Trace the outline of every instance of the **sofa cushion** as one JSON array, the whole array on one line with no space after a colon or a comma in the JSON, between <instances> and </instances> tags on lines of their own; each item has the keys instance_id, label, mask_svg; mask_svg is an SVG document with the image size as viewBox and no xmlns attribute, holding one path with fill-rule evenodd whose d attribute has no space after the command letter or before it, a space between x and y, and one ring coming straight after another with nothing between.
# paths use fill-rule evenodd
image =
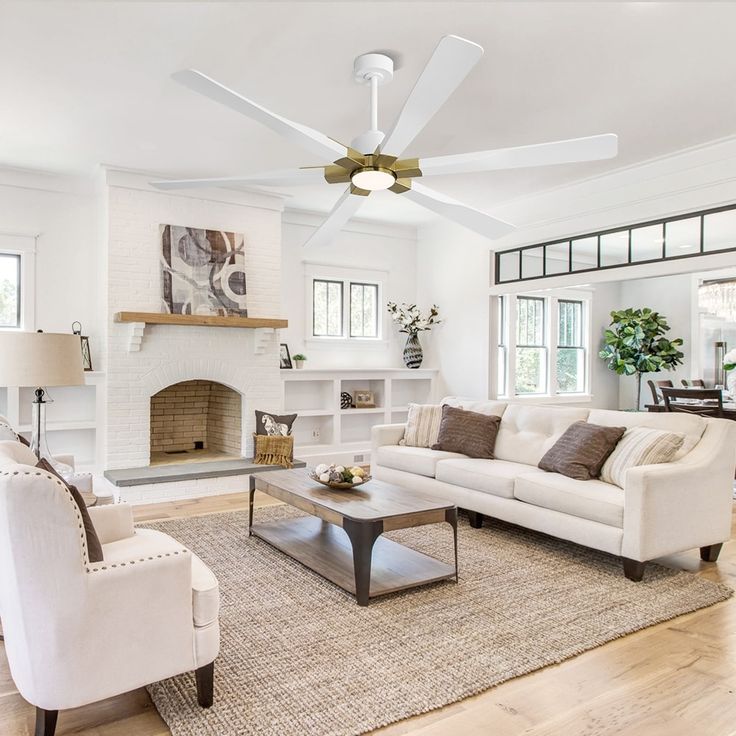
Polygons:
<instances>
[{"instance_id":1,"label":"sofa cushion","mask_svg":"<svg viewBox=\"0 0 736 736\"><path fill-rule=\"evenodd\" d=\"M376 457L372 459L376 464L389 468L434 478L436 465L440 460L466 457L460 453L437 451L426 448L390 445L379 446L375 452Z\"/></svg>"},{"instance_id":2,"label":"sofa cushion","mask_svg":"<svg viewBox=\"0 0 736 736\"><path fill-rule=\"evenodd\" d=\"M624 491L619 487L597 480L579 481L562 475L549 473L522 475L516 479L514 487L514 497L523 502L562 513L619 528L623 528Z\"/></svg>"},{"instance_id":3,"label":"sofa cushion","mask_svg":"<svg viewBox=\"0 0 736 736\"><path fill-rule=\"evenodd\" d=\"M433 445L431 449L460 453L470 457L492 459L497 433L501 418L497 416L483 414L445 405L442 409L442 414L437 443Z\"/></svg>"},{"instance_id":4,"label":"sofa cushion","mask_svg":"<svg viewBox=\"0 0 736 736\"><path fill-rule=\"evenodd\" d=\"M587 419L589 410L576 408L535 406L516 404L509 404L503 414L496 442L494 453L496 458L516 462L524 463L536 467L543 456L555 443L563 433L573 422Z\"/></svg>"},{"instance_id":5,"label":"sofa cushion","mask_svg":"<svg viewBox=\"0 0 736 736\"><path fill-rule=\"evenodd\" d=\"M510 499L514 498L513 492L515 479L521 475L533 473L544 474L541 470L532 468L528 465L499 460L492 460L469 458L442 460L437 463L435 477L439 481L477 491Z\"/></svg>"},{"instance_id":6,"label":"sofa cushion","mask_svg":"<svg viewBox=\"0 0 736 736\"><path fill-rule=\"evenodd\" d=\"M103 545L105 561L108 564L144 559L169 552L180 551L184 548L182 544L163 532L147 529L136 529L136 535ZM218 618L220 600L218 582L214 574L196 555L192 553L192 587L193 621L196 626L207 626Z\"/></svg>"},{"instance_id":7,"label":"sofa cushion","mask_svg":"<svg viewBox=\"0 0 736 736\"><path fill-rule=\"evenodd\" d=\"M588 421L597 424L607 426L643 427L683 434L685 438L682 446L675 455L673 459L678 460L691 451L700 440L705 430L708 420L703 417L679 412L628 412L611 410L593 409L589 413Z\"/></svg>"},{"instance_id":8,"label":"sofa cushion","mask_svg":"<svg viewBox=\"0 0 736 736\"><path fill-rule=\"evenodd\" d=\"M605 461L614 449L626 430L622 427L607 427L583 421L573 423L547 452L539 462L539 466L542 470L559 473L568 477L585 481L598 477Z\"/></svg>"}]
</instances>

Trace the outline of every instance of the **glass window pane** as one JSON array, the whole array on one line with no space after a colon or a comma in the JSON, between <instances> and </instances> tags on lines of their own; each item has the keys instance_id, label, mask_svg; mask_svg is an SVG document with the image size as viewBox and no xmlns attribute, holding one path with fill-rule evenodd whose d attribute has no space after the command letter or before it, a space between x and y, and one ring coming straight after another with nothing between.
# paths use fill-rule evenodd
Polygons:
<instances>
[{"instance_id":1,"label":"glass window pane","mask_svg":"<svg viewBox=\"0 0 736 736\"><path fill-rule=\"evenodd\" d=\"M546 274L557 274L569 272L569 242L559 243L546 246L545 253L545 258Z\"/></svg>"},{"instance_id":2,"label":"glass window pane","mask_svg":"<svg viewBox=\"0 0 736 736\"><path fill-rule=\"evenodd\" d=\"M587 237L571 241L572 253L572 271L595 268L597 267L597 237Z\"/></svg>"},{"instance_id":3,"label":"glass window pane","mask_svg":"<svg viewBox=\"0 0 736 736\"><path fill-rule=\"evenodd\" d=\"M543 275L544 257L544 251L542 247L526 249L521 252L522 254L522 278L526 279L539 277Z\"/></svg>"},{"instance_id":4,"label":"glass window pane","mask_svg":"<svg viewBox=\"0 0 736 736\"><path fill-rule=\"evenodd\" d=\"M327 327L329 336L338 336L342 335L342 284L335 282L328 282L328 296Z\"/></svg>"},{"instance_id":5,"label":"glass window pane","mask_svg":"<svg viewBox=\"0 0 736 736\"><path fill-rule=\"evenodd\" d=\"M327 334L327 282L314 280L313 285L313 334L316 336L322 336Z\"/></svg>"},{"instance_id":6,"label":"glass window pane","mask_svg":"<svg viewBox=\"0 0 736 736\"><path fill-rule=\"evenodd\" d=\"M582 302L565 300L558 301L558 345L566 347L582 347Z\"/></svg>"},{"instance_id":7,"label":"glass window pane","mask_svg":"<svg viewBox=\"0 0 736 736\"><path fill-rule=\"evenodd\" d=\"M0 327L7 327L16 328L20 327L20 256L15 254L0 254Z\"/></svg>"},{"instance_id":8,"label":"glass window pane","mask_svg":"<svg viewBox=\"0 0 736 736\"><path fill-rule=\"evenodd\" d=\"M527 347L516 347L516 365L515 394L541 394L546 392L546 379L547 371L546 364L547 352L545 348Z\"/></svg>"},{"instance_id":9,"label":"glass window pane","mask_svg":"<svg viewBox=\"0 0 736 736\"><path fill-rule=\"evenodd\" d=\"M517 297L517 344L527 346L544 346L544 322L545 318L544 311L545 302L543 298L531 297Z\"/></svg>"},{"instance_id":10,"label":"glass window pane","mask_svg":"<svg viewBox=\"0 0 736 736\"><path fill-rule=\"evenodd\" d=\"M662 257L662 253L664 238L663 225L661 224L631 229L631 258L632 262L660 259Z\"/></svg>"},{"instance_id":11,"label":"glass window pane","mask_svg":"<svg viewBox=\"0 0 736 736\"><path fill-rule=\"evenodd\" d=\"M703 247L705 252L734 248L736 248L736 209L722 212L709 214L704 216Z\"/></svg>"},{"instance_id":12,"label":"glass window pane","mask_svg":"<svg viewBox=\"0 0 736 736\"><path fill-rule=\"evenodd\" d=\"M497 387L497 392L499 396L504 396L506 393L506 356L507 354L505 346L498 346L498 355L497 376L498 380Z\"/></svg>"},{"instance_id":13,"label":"glass window pane","mask_svg":"<svg viewBox=\"0 0 736 736\"><path fill-rule=\"evenodd\" d=\"M342 282L314 279L313 284L313 335L320 336L338 337L342 335Z\"/></svg>"},{"instance_id":14,"label":"glass window pane","mask_svg":"<svg viewBox=\"0 0 736 736\"><path fill-rule=\"evenodd\" d=\"M497 283L518 280L520 276L519 271L519 251L505 253L503 252L499 254L498 265Z\"/></svg>"},{"instance_id":15,"label":"glass window pane","mask_svg":"<svg viewBox=\"0 0 736 736\"><path fill-rule=\"evenodd\" d=\"M600 236L600 252L601 266L610 266L624 264L628 263L628 252L629 232L627 230L619 232L609 233Z\"/></svg>"},{"instance_id":16,"label":"glass window pane","mask_svg":"<svg viewBox=\"0 0 736 736\"><path fill-rule=\"evenodd\" d=\"M672 221L665 224L665 239L666 257L686 255L699 252L700 246L700 217L690 218Z\"/></svg>"},{"instance_id":17,"label":"glass window pane","mask_svg":"<svg viewBox=\"0 0 736 736\"><path fill-rule=\"evenodd\" d=\"M374 284L350 284L351 299L350 306L350 337L377 337L378 333L377 308L377 297L378 287Z\"/></svg>"},{"instance_id":18,"label":"glass window pane","mask_svg":"<svg viewBox=\"0 0 736 736\"><path fill-rule=\"evenodd\" d=\"M579 393L584 391L585 367L585 351L581 348L576 348L560 347L557 351L557 393Z\"/></svg>"}]
</instances>

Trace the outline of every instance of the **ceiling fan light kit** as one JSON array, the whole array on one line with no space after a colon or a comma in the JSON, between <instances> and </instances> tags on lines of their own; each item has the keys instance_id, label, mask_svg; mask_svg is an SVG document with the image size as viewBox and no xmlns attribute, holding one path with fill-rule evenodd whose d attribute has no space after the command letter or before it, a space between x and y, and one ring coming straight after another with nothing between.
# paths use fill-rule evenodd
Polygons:
<instances>
[{"instance_id":1,"label":"ceiling fan light kit","mask_svg":"<svg viewBox=\"0 0 736 736\"><path fill-rule=\"evenodd\" d=\"M509 148L424 158L401 159L401 155L484 55L482 47L458 36L448 35L441 39L416 82L392 128L386 134L378 128L378 88L394 79L394 60L386 54L374 52L360 55L354 60L353 77L357 83L370 86L370 128L346 146L313 129L272 112L194 69L177 72L172 77L188 88L253 119L330 163L321 166L233 177L152 182L153 186L165 190L209 186L289 186L325 183L347 185L323 224L312 235L305 245L326 245L332 240L372 192L387 191L404 196L422 207L494 240L514 230L514 226L423 185L413 183L413 179L437 175L450 175L607 159L617 156L617 135L608 134Z\"/></svg>"}]
</instances>

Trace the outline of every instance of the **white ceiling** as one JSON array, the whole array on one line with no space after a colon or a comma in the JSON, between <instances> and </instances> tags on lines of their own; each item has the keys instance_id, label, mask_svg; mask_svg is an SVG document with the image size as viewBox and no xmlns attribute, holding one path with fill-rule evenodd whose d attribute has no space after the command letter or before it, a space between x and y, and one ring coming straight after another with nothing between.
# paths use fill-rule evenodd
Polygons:
<instances>
[{"instance_id":1,"label":"white ceiling","mask_svg":"<svg viewBox=\"0 0 736 736\"><path fill-rule=\"evenodd\" d=\"M152 172L175 178L231 175L321 163L262 127L175 84L168 76L176 70L194 66L273 110L347 143L368 126L368 92L350 78L354 55L373 50L390 50L401 62L393 83L381 89L381 125L387 129L440 36L450 32L483 44L486 54L459 90L412 145L407 155L438 155L612 132L620 135L620 156L612 161L432 179L433 187L490 212L498 203L735 133L736 107L734 49L736 45L736 3L383 2L283 3L149 2L0 2L0 164L85 174L100 163ZM406 222L421 221L425 211L389 192L370 196L359 216ZM294 190L290 206L326 211L341 192L336 185Z\"/></svg>"}]
</instances>

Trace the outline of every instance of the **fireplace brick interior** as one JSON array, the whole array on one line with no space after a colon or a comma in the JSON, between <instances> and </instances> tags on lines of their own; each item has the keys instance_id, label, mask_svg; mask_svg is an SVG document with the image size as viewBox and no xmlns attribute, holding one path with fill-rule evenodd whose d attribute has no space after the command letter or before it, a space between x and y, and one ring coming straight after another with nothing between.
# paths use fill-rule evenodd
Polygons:
<instances>
[{"instance_id":1,"label":"fireplace brick interior","mask_svg":"<svg viewBox=\"0 0 736 736\"><path fill-rule=\"evenodd\" d=\"M205 380L192 380L175 384L164 389L151 398L150 446L151 454L185 452L199 449L236 456L241 456L241 397L237 392L221 384Z\"/></svg>"}]
</instances>

